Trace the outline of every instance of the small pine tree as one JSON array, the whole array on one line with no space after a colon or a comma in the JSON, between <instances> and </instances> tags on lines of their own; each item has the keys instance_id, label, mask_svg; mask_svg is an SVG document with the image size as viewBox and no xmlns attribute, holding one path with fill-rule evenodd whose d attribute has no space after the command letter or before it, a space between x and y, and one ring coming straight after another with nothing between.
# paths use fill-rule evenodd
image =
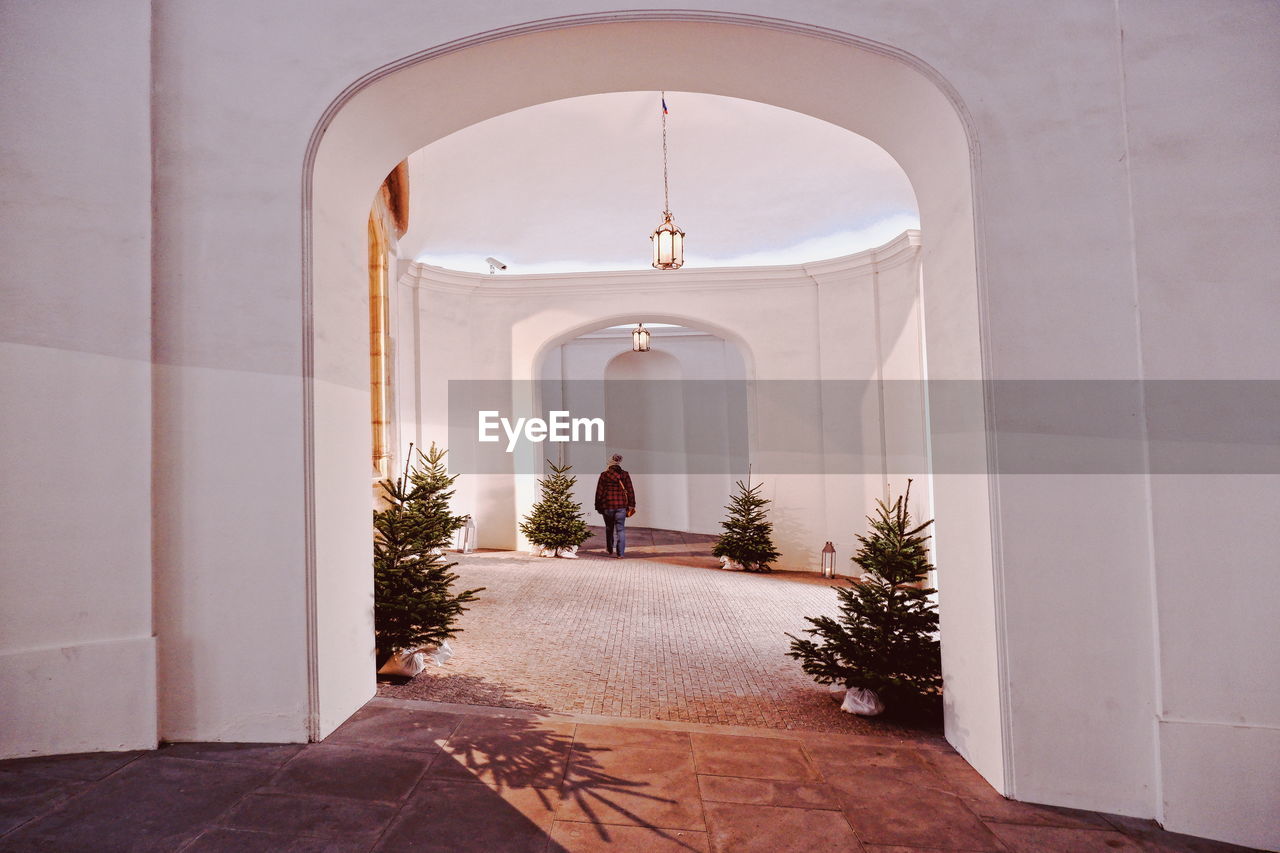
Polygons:
<instances>
[{"instance_id":1,"label":"small pine tree","mask_svg":"<svg viewBox=\"0 0 1280 853\"><path fill-rule=\"evenodd\" d=\"M732 496L730 505L725 507L730 513L721 524L725 531L716 542L712 553L717 557L726 557L740 564L747 571L771 571L770 565L780 556L772 540L772 523L768 521L766 509L770 501L758 495L763 483L749 488L739 480L736 484L738 492Z\"/></svg>"},{"instance_id":2,"label":"small pine tree","mask_svg":"<svg viewBox=\"0 0 1280 853\"><path fill-rule=\"evenodd\" d=\"M455 627L456 620L483 587L454 593L451 586L459 579L451 570L457 563L445 563L440 551L463 521L449 512L450 487L456 479L445 474L443 460L445 452L433 446L428 454L418 453L418 460L406 475L393 481L385 480L380 483L388 506L374 513L374 617L378 665L397 652L414 650L449 639L462 630Z\"/></svg>"},{"instance_id":3,"label":"small pine tree","mask_svg":"<svg viewBox=\"0 0 1280 853\"><path fill-rule=\"evenodd\" d=\"M572 490L577 478L569 476L570 465L558 466L547 460L553 474L540 480L541 496L519 527L531 543L558 554L562 550L581 545L591 535L581 505L572 499Z\"/></svg>"},{"instance_id":4,"label":"small pine tree","mask_svg":"<svg viewBox=\"0 0 1280 853\"><path fill-rule=\"evenodd\" d=\"M421 523L420 538L432 548L442 549L448 546L457 530L466 522L466 516L454 516L450 510L450 501L454 494L453 486L459 475L449 476L444 461L447 451L439 448L433 442L426 454L417 449L418 463L408 473L409 481L413 487L410 509Z\"/></svg>"},{"instance_id":5,"label":"small pine tree","mask_svg":"<svg viewBox=\"0 0 1280 853\"><path fill-rule=\"evenodd\" d=\"M908 508L911 480L905 492L890 504L878 499L869 534L857 537L862 546L851 559L866 573L849 587L834 587L839 598L839 619L824 616L807 619L814 627L805 630L819 641L792 637L790 656L802 661L804 670L821 682L874 690L886 704L908 709L937 703L942 685L937 608L929 598L937 591L924 585L931 568L926 544L930 536L922 534L934 520L913 526Z\"/></svg>"}]
</instances>

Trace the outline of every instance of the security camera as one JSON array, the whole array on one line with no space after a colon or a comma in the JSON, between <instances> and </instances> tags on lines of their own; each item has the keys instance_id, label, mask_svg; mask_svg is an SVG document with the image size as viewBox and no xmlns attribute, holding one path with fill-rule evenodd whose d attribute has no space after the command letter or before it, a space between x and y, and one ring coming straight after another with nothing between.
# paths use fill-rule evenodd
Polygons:
<instances>
[{"instance_id":1,"label":"security camera","mask_svg":"<svg viewBox=\"0 0 1280 853\"><path fill-rule=\"evenodd\" d=\"M499 270L507 270L507 265L501 261L493 257L488 257L484 260L489 264L491 274Z\"/></svg>"}]
</instances>

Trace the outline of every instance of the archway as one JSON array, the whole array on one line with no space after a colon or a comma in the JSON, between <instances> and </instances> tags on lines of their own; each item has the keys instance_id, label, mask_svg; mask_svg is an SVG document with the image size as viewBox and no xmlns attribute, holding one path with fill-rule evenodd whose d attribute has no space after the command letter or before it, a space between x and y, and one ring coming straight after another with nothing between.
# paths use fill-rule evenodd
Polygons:
<instances>
[{"instance_id":1,"label":"archway","mask_svg":"<svg viewBox=\"0 0 1280 853\"><path fill-rule=\"evenodd\" d=\"M686 313L677 314L645 308L637 313L609 315L597 320L544 332L549 336L520 367L541 382L564 377L597 379L654 380L652 407L669 415L679 408L679 436L672 434L652 444L668 450L683 443L690 424L684 419L685 395L693 386L683 386L681 379L713 380L705 390L718 398L700 401L702 409L713 406L738 419L731 431L727 423L716 427L724 443L710 449L715 457L691 472L684 451L667 466L662 460L628 456L638 488L648 492L649 513L641 512L636 525L704 534L718 529L706 510L712 506L716 518L734 479L745 477L750 448L751 408L748 379L754 376L755 353L742 332ZM608 338L599 338L589 375L580 371L558 369L551 362L569 346L612 331L617 332L611 346ZM690 352L680 359L671 358L666 349L680 350L679 338L671 337L673 332L724 350L710 366ZM630 352L629 324L639 318L655 330L652 353L638 354ZM517 515L527 511L535 497L534 478L522 477L518 486ZM620 446L611 435L608 449L626 452L630 438L624 433ZM601 460L592 457L581 470L589 475ZM659 305L663 300L651 293L637 299ZM608 411L610 399L606 386L601 386L604 409ZM642 370L646 363L657 370ZM647 481L651 469L656 479ZM622 367L630 359L630 370ZM617 420L606 416L606 424ZM581 390L592 391L590 383Z\"/></svg>"},{"instance_id":2,"label":"archway","mask_svg":"<svg viewBox=\"0 0 1280 853\"><path fill-rule=\"evenodd\" d=\"M604 447L560 445L559 461L571 463L579 477L577 496L586 508L592 505L592 475L603 463L604 454L622 453L639 497L634 525L684 533L717 534L723 505L735 480L747 477L749 458L747 363L741 346L688 322L679 324L656 322L645 318L644 325L653 333L650 352L632 352L631 324L607 324L542 350L534 369L541 390L540 413L553 409L601 413L609 429Z\"/></svg>"},{"instance_id":3,"label":"archway","mask_svg":"<svg viewBox=\"0 0 1280 853\"><path fill-rule=\"evenodd\" d=\"M962 109L938 74L906 54L844 34L767 21L710 15L676 28L664 27L662 13L610 16L608 24L589 19L492 33L403 60L365 76L331 106L311 142L304 246L304 285L308 498L312 736L330 732L372 693L371 653L352 639L368 634L366 484L368 386L362 353L367 341L362 302L364 266L363 226L372 189L409 152L474 121L547 100L606 91L667 88L720 94L784 106L834 123L879 143L903 165L917 193L925 242L924 324L932 378L983 378L971 147ZM1008 793L1006 712L1002 684L1000 582L992 551L989 494L984 474L934 477L939 556L948 567L941 577L948 738L996 788ZM510 340L512 359L540 348L547 320L571 326L574 317L532 317ZM953 453L986 459L986 448L933 442L931 458ZM432 109L403 109L423 92L431 92ZM984 424L983 400L975 399L968 422Z\"/></svg>"}]
</instances>

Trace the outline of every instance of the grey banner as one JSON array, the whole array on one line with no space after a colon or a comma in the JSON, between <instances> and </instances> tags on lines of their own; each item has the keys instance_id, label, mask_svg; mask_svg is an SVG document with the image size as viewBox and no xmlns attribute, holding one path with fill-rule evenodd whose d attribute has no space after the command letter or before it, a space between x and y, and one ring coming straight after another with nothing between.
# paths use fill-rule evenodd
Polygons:
<instances>
[{"instance_id":1,"label":"grey banner","mask_svg":"<svg viewBox=\"0 0 1280 853\"><path fill-rule=\"evenodd\" d=\"M655 474L745 474L749 462L754 474L1242 474L1280 474L1280 381L1157 381L1022 380L1012 381L738 380L631 380L505 381L461 380L448 383L450 469L458 473L542 473L545 460L562 461L594 471L613 452L625 455L628 469Z\"/></svg>"}]
</instances>

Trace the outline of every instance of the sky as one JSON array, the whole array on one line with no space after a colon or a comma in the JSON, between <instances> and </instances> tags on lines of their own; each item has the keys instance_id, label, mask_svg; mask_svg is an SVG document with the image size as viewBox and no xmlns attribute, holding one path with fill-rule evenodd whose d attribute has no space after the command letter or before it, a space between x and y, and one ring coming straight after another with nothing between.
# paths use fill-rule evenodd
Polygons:
<instances>
[{"instance_id":1,"label":"sky","mask_svg":"<svg viewBox=\"0 0 1280 853\"><path fill-rule=\"evenodd\" d=\"M489 272L485 257L493 256L508 264L507 274L650 268L650 234L661 221L663 202L660 93L628 92L571 98L522 109L465 128L410 155L410 228L400 243L402 254L428 264L472 272ZM869 140L807 115L750 101L703 94L667 92L670 205L676 223L686 234L686 268L794 264L849 254L883 244L906 229L920 227L915 198L906 174L885 151Z\"/></svg>"}]
</instances>

